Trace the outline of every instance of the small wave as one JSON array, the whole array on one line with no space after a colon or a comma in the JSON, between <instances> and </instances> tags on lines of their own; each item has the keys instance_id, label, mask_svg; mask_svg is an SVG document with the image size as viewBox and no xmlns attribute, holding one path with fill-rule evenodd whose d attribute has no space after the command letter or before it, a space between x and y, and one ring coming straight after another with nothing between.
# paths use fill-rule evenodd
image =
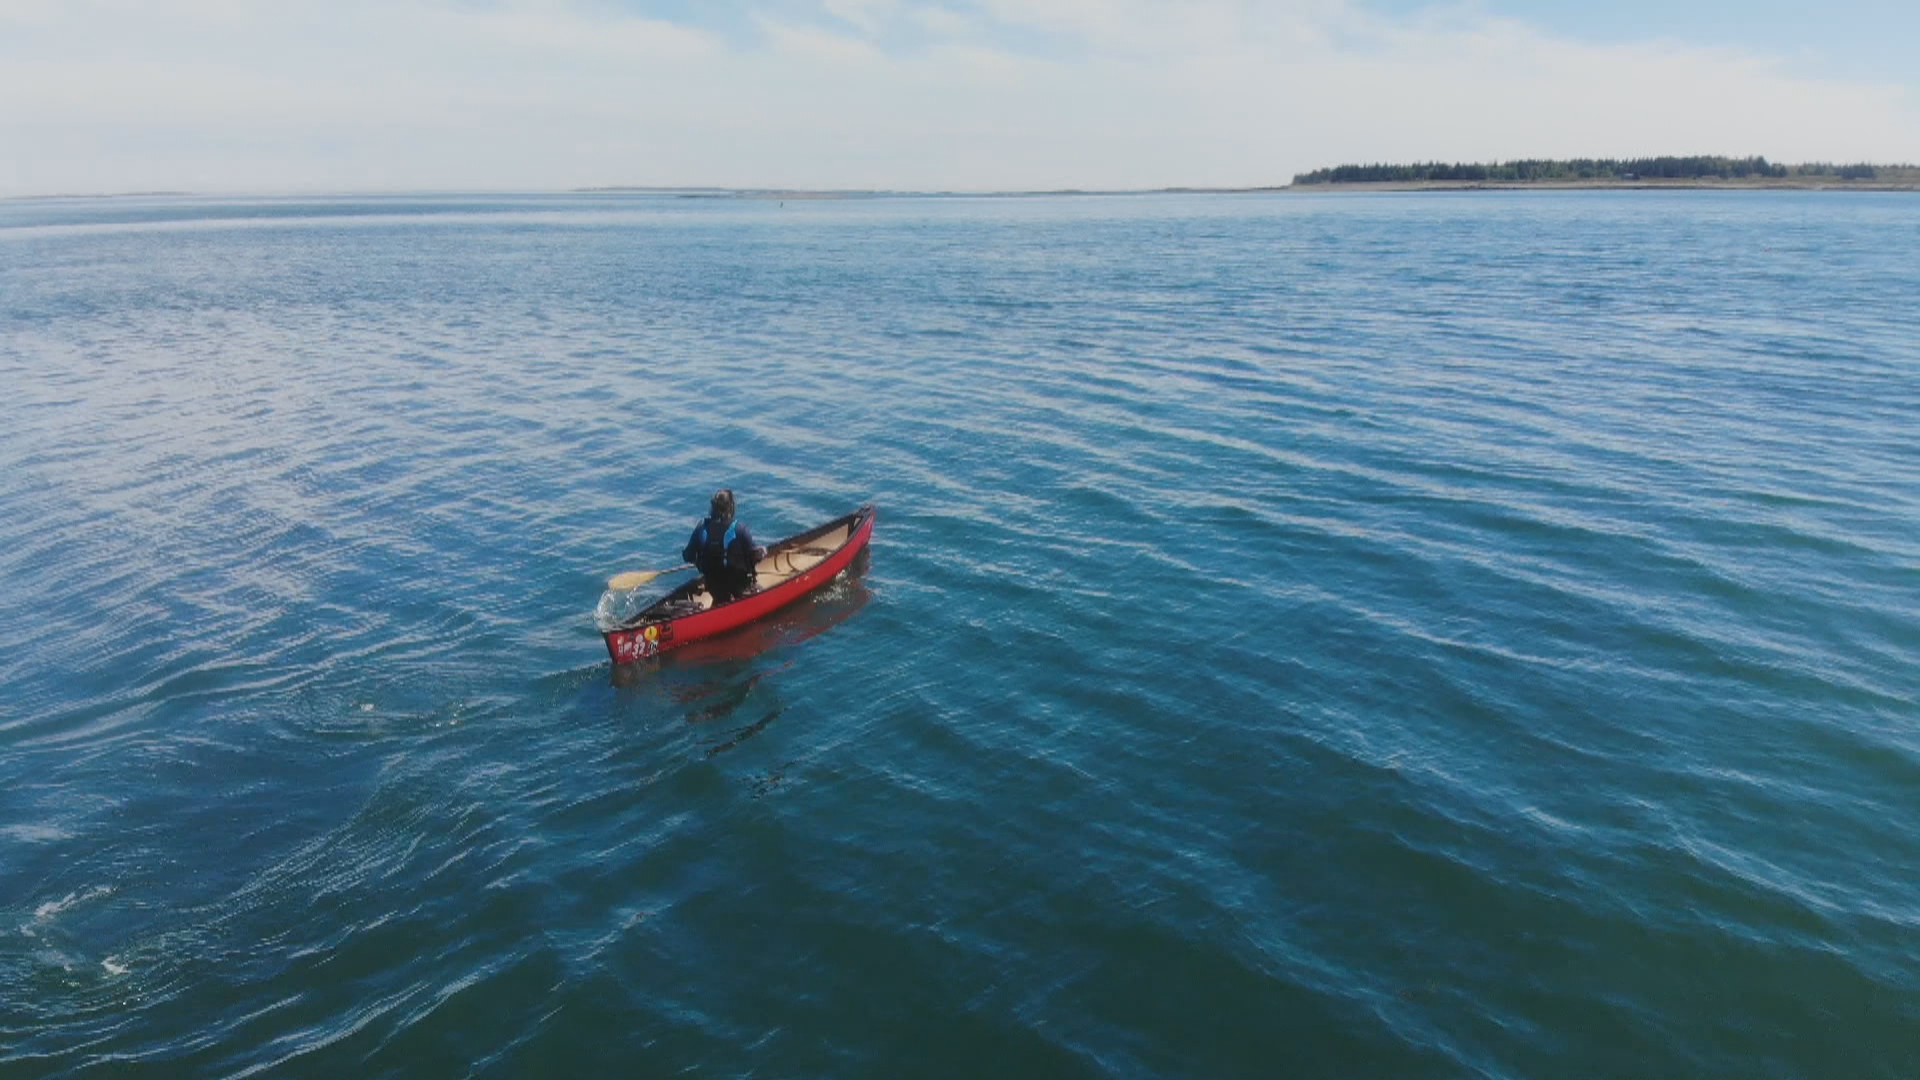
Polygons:
<instances>
[{"instance_id":1,"label":"small wave","mask_svg":"<svg viewBox=\"0 0 1920 1080\"><path fill-rule=\"evenodd\" d=\"M81 905L112 895L115 890L110 886L96 886L72 892L57 900L43 902L34 909L31 920L20 926L20 934L29 937L36 937L47 931L61 915Z\"/></svg>"}]
</instances>

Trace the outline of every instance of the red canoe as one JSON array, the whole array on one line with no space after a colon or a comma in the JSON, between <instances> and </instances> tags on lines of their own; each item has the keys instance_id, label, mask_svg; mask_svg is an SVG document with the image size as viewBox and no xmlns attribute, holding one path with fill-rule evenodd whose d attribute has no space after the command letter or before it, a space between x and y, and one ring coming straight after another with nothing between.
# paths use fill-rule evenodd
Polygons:
<instances>
[{"instance_id":1,"label":"red canoe","mask_svg":"<svg viewBox=\"0 0 1920 1080\"><path fill-rule=\"evenodd\" d=\"M701 577L678 587L616 629L603 631L610 657L616 665L635 662L672 648L729 631L763 617L819 589L845 570L869 543L876 511L870 503L853 513L771 545L756 567L757 591L715 607Z\"/></svg>"}]
</instances>

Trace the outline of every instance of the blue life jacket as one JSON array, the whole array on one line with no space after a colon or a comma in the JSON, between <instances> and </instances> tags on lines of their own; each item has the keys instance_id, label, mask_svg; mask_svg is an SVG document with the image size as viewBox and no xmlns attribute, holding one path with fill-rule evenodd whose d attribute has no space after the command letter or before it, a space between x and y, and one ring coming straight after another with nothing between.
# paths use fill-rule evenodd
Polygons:
<instances>
[{"instance_id":1,"label":"blue life jacket","mask_svg":"<svg viewBox=\"0 0 1920 1080\"><path fill-rule=\"evenodd\" d=\"M711 519L702 521L697 530L696 546L701 549L700 568L704 571L714 568L731 568L728 551L736 536L738 521L730 521L719 543L717 553L708 526Z\"/></svg>"}]
</instances>

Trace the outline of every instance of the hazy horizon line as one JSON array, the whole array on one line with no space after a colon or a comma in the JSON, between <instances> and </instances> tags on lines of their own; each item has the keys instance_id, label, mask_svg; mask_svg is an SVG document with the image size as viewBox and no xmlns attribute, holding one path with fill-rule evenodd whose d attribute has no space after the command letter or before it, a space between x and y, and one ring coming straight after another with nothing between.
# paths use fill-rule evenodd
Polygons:
<instances>
[{"instance_id":1,"label":"hazy horizon line","mask_svg":"<svg viewBox=\"0 0 1920 1080\"><path fill-rule=\"evenodd\" d=\"M576 187L452 188L429 187L397 188L178 190L37 193L0 195L0 201L162 198L286 198L524 195L647 194L674 194L700 196L816 197L1010 197L1062 195L1140 195L1159 194L1252 193L1283 190L1292 184L1232 186L1173 186L1144 188L946 189L761 187L757 186L611 184Z\"/></svg>"},{"instance_id":2,"label":"hazy horizon line","mask_svg":"<svg viewBox=\"0 0 1920 1080\"><path fill-rule=\"evenodd\" d=\"M0 195L0 202L185 198L349 198L444 196L502 196L648 194L700 197L813 198L1005 198L1062 196L1135 196L1169 194L1251 194L1344 187L1391 186L1389 181L1299 184L1290 180L1284 183L1237 185L1177 185L1133 188L1069 187L1058 188L938 189L834 187L741 186L704 184L609 184L563 187L459 188L455 187L186 190L167 189L95 192L50 192ZM1437 184L1464 183L1527 186L1562 186L1584 183L1613 187L1629 184L1678 186L1716 180L1710 177L1651 178L1634 181L1604 180L1501 181L1430 181ZM1860 162L1887 170L1920 170L1913 164ZM1790 168L1828 162L1777 162ZM1738 186L1742 179L1717 181L1719 185Z\"/></svg>"}]
</instances>

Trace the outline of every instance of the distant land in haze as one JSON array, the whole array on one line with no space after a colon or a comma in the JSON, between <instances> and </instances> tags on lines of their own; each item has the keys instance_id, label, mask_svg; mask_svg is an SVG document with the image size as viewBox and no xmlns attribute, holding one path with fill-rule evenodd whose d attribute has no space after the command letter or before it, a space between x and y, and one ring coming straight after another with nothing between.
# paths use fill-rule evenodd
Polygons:
<instances>
[{"instance_id":1,"label":"distant land in haze","mask_svg":"<svg viewBox=\"0 0 1920 1080\"><path fill-rule=\"evenodd\" d=\"M1296 174L1292 188L1463 189L1490 187L1725 187L1817 189L1920 190L1920 166L1900 165L1808 163L1795 165L1771 163L1765 157L1666 156L1634 159L1529 159L1492 163L1437 163L1343 165Z\"/></svg>"}]
</instances>

